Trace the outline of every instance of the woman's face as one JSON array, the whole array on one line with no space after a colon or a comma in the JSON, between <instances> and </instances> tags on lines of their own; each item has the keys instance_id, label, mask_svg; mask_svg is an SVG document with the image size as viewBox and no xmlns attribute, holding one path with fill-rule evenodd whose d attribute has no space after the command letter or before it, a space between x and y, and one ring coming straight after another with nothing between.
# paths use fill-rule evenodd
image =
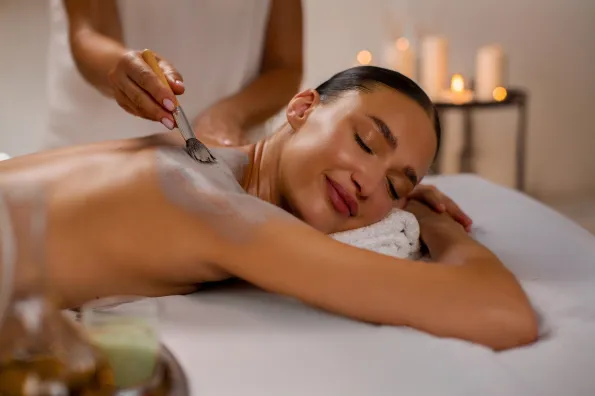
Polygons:
<instances>
[{"instance_id":1,"label":"woman's face","mask_svg":"<svg viewBox=\"0 0 595 396\"><path fill-rule=\"evenodd\" d=\"M288 106L287 117L293 130L292 135L283 149L280 162L281 193L290 209L295 215L322 232L331 233L362 227L380 221L394 207L403 207L406 197L429 170L437 147L437 141L432 121L425 111L413 100L393 89L380 86L370 92L348 91L330 103L320 104L317 92L312 90L297 95Z\"/></svg>"}]
</instances>

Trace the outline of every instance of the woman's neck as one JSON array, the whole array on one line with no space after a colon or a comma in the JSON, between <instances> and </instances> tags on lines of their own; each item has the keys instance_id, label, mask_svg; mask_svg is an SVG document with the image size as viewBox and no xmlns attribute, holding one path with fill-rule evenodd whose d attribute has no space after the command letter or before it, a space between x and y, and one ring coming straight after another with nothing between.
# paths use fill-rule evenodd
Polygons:
<instances>
[{"instance_id":1,"label":"woman's neck","mask_svg":"<svg viewBox=\"0 0 595 396\"><path fill-rule=\"evenodd\" d=\"M286 125L273 135L252 145L245 147L250 161L245 171L241 184L244 190L251 195L255 196L270 203L285 209L284 200L280 180L280 169L279 165L284 143L289 137L289 126Z\"/></svg>"}]
</instances>

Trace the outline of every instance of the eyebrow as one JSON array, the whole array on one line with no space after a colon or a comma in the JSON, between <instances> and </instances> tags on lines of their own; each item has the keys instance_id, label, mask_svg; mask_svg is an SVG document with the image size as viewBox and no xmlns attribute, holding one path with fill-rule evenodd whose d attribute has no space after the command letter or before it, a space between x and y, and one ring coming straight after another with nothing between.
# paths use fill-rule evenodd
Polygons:
<instances>
[{"instance_id":1,"label":"eyebrow","mask_svg":"<svg viewBox=\"0 0 595 396\"><path fill-rule=\"evenodd\" d=\"M395 149L397 147L398 143L396 136L392 132L386 123L379 118L375 116L371 115L367 115L375 124L380 132L383 136L391 148ZM415 170L410 166L406 166L404 169L404 173L408 180L412 183L414 187L419 183L419 179Z\"/></svg>"},{"instance_id":2,"label":"eyebrow","mask_svg":"<svg viewBox=\"0 0 595 396\"><path fill-rule=\"evenodd\" d=\"M397 139L385 122L379 118L375 116L371 115L366 116L371 119L375 124L379 131L383 136L391 148L394 149L396 148L398 144Z\"/></svg>"},{"instance_id":3,"label":"eyebrow","mask_svg":"<svg viewBox=\"0 0 595 396\"><path fill-rule=\"evenodd\" d=\"M418 183L419 181L419 179L416 172L412 167L408 166L406 166L404 170L405 175L409 181L413 184L414 188Z\"/></svg>"}]
</instances>

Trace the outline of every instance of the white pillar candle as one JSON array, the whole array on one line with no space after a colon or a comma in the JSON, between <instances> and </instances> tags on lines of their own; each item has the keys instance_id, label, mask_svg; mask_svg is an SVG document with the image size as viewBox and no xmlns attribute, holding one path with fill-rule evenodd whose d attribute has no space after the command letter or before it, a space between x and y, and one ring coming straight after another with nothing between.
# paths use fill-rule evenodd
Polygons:
<instances>
[{"instance_id":1,"label":"white pillar candle","mask_svg":"<svg viewBox=\"0 0 595 396\"><path fill-rule=\"evenodd\" d=\"M384 60L386 67L397 71L413 80L416 80L416 54L413 47L408 39L404 37L402 37L393 42L389 43L385 49Z\"/></svg>"},{"instance_id":2,"label":"white pillar candle","mask_svg":"<svg viewBox=\"0 0 595 396\"><path fill-rule=\"evenodd\" d=\"M429 36L422 39L421 52L421 63L420 84L428 96L433 99L438 98L446 86L448 70L448 42L446 38L439 36Z\"/></svg>"},{"instance_id":3,"label":"white pillar candle","mask_svg":"<svg viewBox=\"0 0 595 396\"><path fill-rule=\"evenodd\" d=\"M476 59L476 76L475 87L476 97L482 101L489 101L493 100L493 91L498 87L505 86L505 55L501 45L489 45L479 48Z\"/></svg>"}]
</instances>

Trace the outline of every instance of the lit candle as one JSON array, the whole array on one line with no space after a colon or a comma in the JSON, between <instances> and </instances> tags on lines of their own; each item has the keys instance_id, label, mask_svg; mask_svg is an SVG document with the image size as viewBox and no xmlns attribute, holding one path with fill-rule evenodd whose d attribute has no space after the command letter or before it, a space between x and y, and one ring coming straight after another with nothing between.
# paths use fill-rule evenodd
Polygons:
<instances>
[{"instance_id":1,"label":"lit candle","mask_svg":"<svg viewBox=\"0 0 595 396\"><path fill-rule=\"evenodd\" d=\"M442 101L454 103L459 104L468 102L473 100L473 93L471 90L465 89L465 82L463 76L460 74L454 74L451 79L450 90L443 91L440 96L440 98Z\"/></svg>"},{"instance_id":2,"label":"lit candle","mask_svg":"<svg viewBox=\"0 0 595 396\"><path fill-rule=\"evenodd\" d=\"M451 91L456 92L460 92L464 91L464 80L463 76L459 74L454 74L451 80Z\"/></svg>"},{"instance_id":3,"label":"lit candle","mask_svg":"<svg viewBox=\"0 0 595 396\"><path fill-rule=\"evenodd\" d=\"M493 91L498 87L505 86L505 57L503 49L500 45L488 45L479 49L476 60L476 72L475 91L478 99L484 101L489 101L493 100Z\"/></svg>"}]
</instances>

